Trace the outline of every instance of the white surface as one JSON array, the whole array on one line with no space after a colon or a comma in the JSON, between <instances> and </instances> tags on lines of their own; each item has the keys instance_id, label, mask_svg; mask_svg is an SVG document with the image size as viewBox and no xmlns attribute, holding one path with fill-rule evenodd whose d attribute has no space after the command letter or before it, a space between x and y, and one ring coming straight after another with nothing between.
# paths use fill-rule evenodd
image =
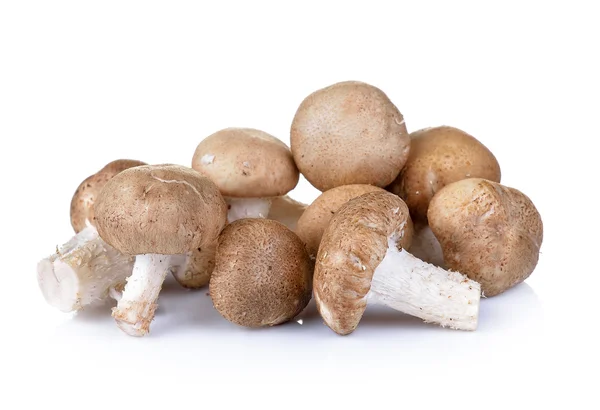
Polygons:
<instances>
[{"instance_id":1,"label":"white surface","mask_svg":"<svg viewBox=\"0 0 600 410\"><path fill-rule=\"evenodd\" d=\"M440 409L457 408L540 408L550 403L575 409L597 408L598 331L598 199L599 31L593 2L502 2L492 7L490 2L362 2L358 5L328 2L176 2L74 1L32 2L23 0L0 2L0 123L2 187L0 222L4 257L0 371L2 378L1 409L19 409L28 404L40 409L175 408L298 408ZM71 236L68 202L80 181L117 157L189 165L198 141L223 127L238 126L260 128L288 142L291 120L302 99L315 89L350 78L380 86L403 112L409 130L444 124L456 126L476 136L496 154L502 167L504 183L528 193L543 215L545 234L539 266L527 283L497 298L482 300L479 330L469 333L437 328L383 309L369 310L355 334L340 338L321 323L312 305L297 321L272 329L246 330L231 324L217 315L205 293L182 290L171 280L166 283L150 336L140 339L126 336L112 323L107 306L72 317L49 307L36 287L35 264ZM318 193L303 179L291 196L311 202Z\"/></svg>"}]
</instances>

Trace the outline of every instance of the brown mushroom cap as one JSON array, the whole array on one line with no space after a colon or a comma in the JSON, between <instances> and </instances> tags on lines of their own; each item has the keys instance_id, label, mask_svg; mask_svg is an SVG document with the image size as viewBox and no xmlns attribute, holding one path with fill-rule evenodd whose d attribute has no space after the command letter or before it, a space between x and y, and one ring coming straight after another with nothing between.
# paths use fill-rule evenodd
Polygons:
<instances>
[{"instance_id":1,"label":"brown mushroom cap","mask_svg":"<svg viewBox=\"0 0 600 410\"><path fill-rule=\"evenodd\" d=\"M447 185L434 196L429 207L428 216L430 227L442 246L446 268L460 272L480 283L485 296L497 295L527 279L536 267L543 238L543 225L541 217L533 203L526 195L516 189L504 186L498 183L479 178L470 178Z\"/></svg>"},{"instance_id":2,"label":"brown mushroom cap","mask_svg":"<svg viewBox=\"0 0 600 410\"><path fill-rule=\"evenodd\" d=\"M95 208L98 231L103 240L124 254L134 255L143 254L183 254L215 241L226 223L227 205L213 182L190 168L176 165L148 165L124 170L109 180L97 198Z\"/></svg>"},{"instance_id":3,"label":"brown mushroom cap","mask_svg":"<svg viewBox=\"0 0 600 410\"><path fill-rule=\"evenodd\" d=\"M372 277L377 267L385 257L388 246L388 239L395 235L405 243L404 249L410 246L412 232L406 230L410 219L408 207L399 197L387 191L366 193L345 203L332 218L324 233L317 256L314 275L313 289L318 310L328 326L338 334L349 334L356 328L364 312L367 303L366 296L370 289Z\"/></svg>"},{"instance_id":4,"label":"brown mushroom cap","mask_svg":"<svg viewBox=\"0 0 600 410\"><path fill-rule=\"evenodd\" d=\"M275 137L262 131L248 128L227 128L212 134L199 143L195 151L192 161L192 168L211 179L218 187L224 196L233 197L268 197L284 195L295 187L299 180L299 173L289 148L286 144Z\"/></svg>"},{"instance_id":5,"label":"brown mushroom cap","mask_svg":"<svg viewBox=\"0 0 600 410\"><path fill-rule=\"evenodd\" d=\"M223 317L236 324L248 327L273 326L290 320L302 311L309 302L311 295L312 277L311 262L303 243L293 232L277 221L265 219L242 219L229 224L219 237L216 256L216 265L210 280L210 294L215 307Z\"/></svg>"},{"instance_id":6,"label":"brown mushroom cap","mask_svg":"<svg viewBox=\"0 0 600 410\"><path fill-rule=\"evenodd\" d=\"M320 245L322 236L332 217L342 205L352 199L369 192L385 192L383 188L377 187L372 185L358 184L346 185L333 188L324 192L309 205L298 221L297 228L298 236L306 243L309 254L316 255Z\"/></svg>"},{"instance_id":7,"label":"brown mushroom cap","mask_svg":"<svg viewBox=\"0 0 600 410\"><path fill-rule=\"evenodd\" d=\"M413 220L426 221L429 203L434 194L446 185L453 182L471 177L488 179L500 183L501 173L499 163L491 151L478 140L469 134L459 129L448 126L441 126L421 130L411 133L411 151L405 166L396 180L386 188L390 191L398 195L408 204Z\"/></svg>"},{"instance_id":8,"label":"brown mushroom cap","mask_svg":"<svg viewBox=\"0 0 600 410\"><path fill-rule=\"evenodd\" d=\"M291 128L291 149L296 163L300 171L313 186L322 191L343 185L356 184L367 184L385 187L395 179L406 162L410 148L410 139L402 115L383 91L369 84L353 81L335 84L312 93L300 105L295 115Z\"/></svg>"},{"instance_id":9,"label":"brown mushroom cap","mask_svg":"<svg viewBox=\"0 0 600 410\"><path fill-rule=\"evenodd\" d=\"M94 214L94 203L97 196L104 186L112 177L126 169L147 164L138 160L120 159L111 162L104 166L101 170L85 179L78 187L73 196L70 206L70 213L71 223L75 233L78 233L89 225L96 226Z\"/></svg>"}]
</instances>

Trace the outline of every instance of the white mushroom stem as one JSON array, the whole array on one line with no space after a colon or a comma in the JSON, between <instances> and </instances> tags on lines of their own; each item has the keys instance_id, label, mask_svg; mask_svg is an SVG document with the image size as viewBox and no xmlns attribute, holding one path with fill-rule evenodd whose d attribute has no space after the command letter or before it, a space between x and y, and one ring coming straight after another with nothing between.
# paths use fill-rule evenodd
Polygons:
<instances>
[{"instance_id":1,"label":"white mushroom stem","mask_svg":"<svg viewBox=\"0 0 600 410\"><path fill-rule=\"evenodd\" d=\"M147 334L157 306L156 302L167 274L171 270L172 255L146 254L136 256L132 274L128 278L121 298L114 309L112 314L121 330L132 336L143 336Z\"/></svg>"},{"instance_id":2,"label":"white mushroom stem","mask_svg":"<svg viewBox=\"0 0 600 410\"><path fill-rule=\"evenodd\" d=\"M481 289L478 283L457 272L451 272L427 263L415 257L405 250L397 250L395 239L390 239L386 255L375 271L372 279L370 291L367 295L368 303L382 304L410 315L418 317L429 323L435 323L445 327L462 330L475 330L477 326Z\"/></svg>"},{"instance_id":3,"label":"white mushroom stem","mask_svg":"<svg viewBox=\"0 0 600 410\"><path fill-rule=\"evenodd\" d=\"M110 294L116 295L114 288L122 285L131 273L134 261L133 257L122 254L102 240L93 226L89 226L81 231L66 243L56 249L56 253L40 261L37 266L37 279L41 292L48 304L64 312L76 311L94 303L106 300Z\"/></svg>"},{"instance_id":4,"label":"white mushroom stem","mask_svg":"<svg viewBox=\"0 0 600 410\"><path fill-rule=\"evenodd\" d=\"M228 214L228 222L231 223L239 219L250 218L265 218L268 216L271 205L271 198L242 198L224 197L229 207Z\"/></svg>"}]
</instances>

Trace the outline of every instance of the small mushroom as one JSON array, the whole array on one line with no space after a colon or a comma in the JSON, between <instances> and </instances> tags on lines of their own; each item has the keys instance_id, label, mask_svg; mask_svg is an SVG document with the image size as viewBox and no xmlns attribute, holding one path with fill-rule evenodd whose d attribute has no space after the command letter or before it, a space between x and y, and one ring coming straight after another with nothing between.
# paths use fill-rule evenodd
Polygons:
<instances>
[{"instance_id":1,"label":"small mushroom","mask_svg":"<svg viewBox=\"0 0 600 410\"><path fill-rule=\"evenodd\" d=\"M299 107L292 122L290 139L293 156L300 171L315 188L324 191L343 185L358 184L367 184L385 187L395 179L406 162L410 149L410 140L403 116L382 90L366 83L354 81L348 81L335 84L316 91L305 98Z\"/></svg>"},{"instance_id":2,"label":"small mushroom","mask_svg":"<svg viewBox=\"0 0 600 410\"><path fill-rule=\"evenodd\" d=\"M199 289L209 284L210 277L215 265L215 257L217 241L213 242L184 255L180 255L172 257L172 275L181 286L190 289Z\"/></svg>"},{"instance_id":3,"label":"small mushroom","mask_svg":"<svg viewBox=\"0 0 600 410\"><path fill-rule=\"evenodd\" d=\"M291 320L305 308L311 298L312 274L312 265L302 241L290 230L279 222L267 219L243 219L229 224L219 237L216 255L216 265L210 280L210 295L217 311L226 319L240 326L251 327L274 326Z\"/></svg>"},{"instance_id":4,"label":"small mushroom","mask_svg":"<svg viewBox=\"0 0 600 410\"><path fill-rule=\"evenodd\" d=\"M336 213L324 233L316 261L313 290L318 310L327 325L338 334L347 335L354 331L359 323L367 304L379 303L429 322L456 329L473 330L477 327L481 286L460 273L447 271L420 260L409 253L399 243L407 234L406 228L410 218L407 206L398 196L387 192L371 192L346 202Z\"/></svg>"},{"instance_id":5,"label":"small mushroom","mask_svg":"<svg viewBox=\"0 0 600 410\"><path fill-rule=\"evenodd\" d=\"M435 193L448 184L463 179L474 177L487 179L500 182L501 174L499 163L491 151L473 136L459 129L448 126L439 126L416 131L410 134L411 140L411 151L405 166L396 180L385 189L398 195L407 203L412 217L415 222L427 222L427 210L430 202Z\"/></svg>"},{"instance_id":6,"label":"small mushroom","mask_svg":"<svg viewBox=\"0 0 600 410\"><path fill-rule=\"evenodd\" d=\"M96 200L95 209L98 232L103 240L124 254L136 256L133 272L128 279L121 298L112 313L118 325L125 333L134 336L142 336L147 334L157 306L156 302L167 272L172 269L171 263L172 255L183 255L215 241L226 223L227 206L214 182L189 168L175 165L149 165L128 169L118 174L107 183Z\"/></svg>"},{"instance_id":7,"label":"small mushroom","mask_svg":"<svg viewBox=\"0 0 600 410\"><path fill-rule=\"evenodd\" d=\"M268 219L276 220L284 224L288 228L294 232L296 232L299 219L306 209L308 205L300 202L299 202L286 195L273 198L271 204L270 210L268 215Z\"/></svg>"},{"instance_id":8,"label":"small mushroom","mask_svg":"<svg viewBox=\"0 0 600 410\"><path fill-rule=\"evenodd\" d=\"M444 187L434 196L430 204L428 214L429 224L433 232L441 244L445 263L448 269L459 270L470 278L480 283L484 295L488 297L500 294L527 279L532 273L537 265L543 238L543 221L532 200L519 190L491 181L480 178L471 178L455 182Z\"/></svg>"},{"instance_id":9,"label":"small mushroom","mask_svg":"<svg viewBox=\"0 0 600 410\"><path fill-rule=\"evenodd\" d=\"M265 132L249 128L227 128L212 134L198 144L192 160L192 168L211 179L218 187L228 204L228 223L243 218L265 218L269 213L272 197L285 195L295 187L299 180L299 173L289 148L285 143Z\"/></svg>"}]
</instances>

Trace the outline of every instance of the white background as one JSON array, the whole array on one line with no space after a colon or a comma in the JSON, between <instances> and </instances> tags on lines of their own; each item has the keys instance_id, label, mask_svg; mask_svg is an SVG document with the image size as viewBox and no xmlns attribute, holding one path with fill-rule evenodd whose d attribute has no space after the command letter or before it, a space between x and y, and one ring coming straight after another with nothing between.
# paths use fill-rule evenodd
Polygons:
<instances>
[{"instance_id":1,"label":"white background","mask_svg":"<svg viewBox=\"0 0 600 410\"><path fill-rule=\"evenodd\" d=\"M598 198L599 32L594 2L424 2L271 2L164 2L4 1L0 3L0 94L2 278L0 344L1 408L79 409L102 408L225 408L229 407L328 408L518 408L557 404L578 408L597 408L598 354ZM261 128L289 143L289 128L296 109L306 94L342 80L363 80L383 89L404 114L409 131L442 124L456 126L476 136L494 152L502 166L502 183L522 190L535 202L544 220L545 235L539 266L526 283L499 297L482 301L479 330L470 333L441 329L384 309L369 309L355 334L339 337L320 321L313 304L302 315L303 325L293 322L273 329L247 330L228 323L213 309L205 290L190 293L167 281L150 337L129 338L114 326L108 305L73 316L59 312L45 304L35 281L35 264L73 234L69 222L69 202L79 182L115 158L133 158L152 163L190 164L193 152L200 139L224 127L237 126ZM310 203L319 193L303 179L291 196Z\"/></svg>"}]
</instances>

